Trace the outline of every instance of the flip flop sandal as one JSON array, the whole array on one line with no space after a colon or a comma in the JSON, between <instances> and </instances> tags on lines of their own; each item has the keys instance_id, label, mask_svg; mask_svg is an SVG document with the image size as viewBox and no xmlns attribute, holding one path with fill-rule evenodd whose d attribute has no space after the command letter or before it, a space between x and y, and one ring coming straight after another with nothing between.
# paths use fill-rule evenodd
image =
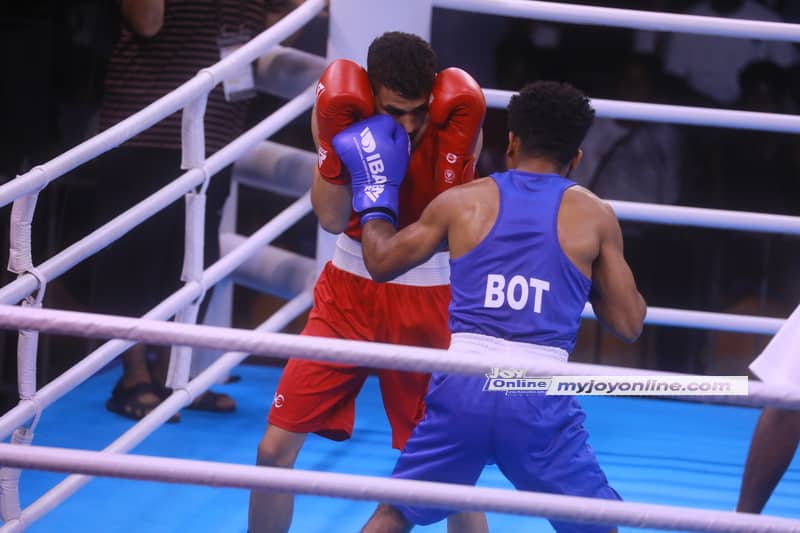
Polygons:
<instances>
[{"instance_id":1,"label":"flip flop sandal","mask_svg":"<svg viewBox=\"0 0 800 533\"><path fill-rule=\"evenodd\" d=\"M111 396L106 403L106 408L110 411L134 420L140 420L149 413L162 401L170 394L165 392L165 387L157 385L153 383L141 383L128 387L123 387L120 380L113 390ZM155 403L148 403L140 401L141 396L148 393L153 394L159 398L159 402ZM167 422L174 423L179 421L180 417L179 413L175 413Z\"/></svg>"},{"instance_id":2,"label":"flip flop sandal","mask_svg":"<svg viewBox=\"0 0 800 533\"><path fill-rule=\"evenodd\" d=\"M209 390L199 396L191 403L185 409L199 410L223 413L227 413L235 411L236 405L234 401L230 406L220 406L219 401L224 398L231 398L227 395Z\"/></svg>"}]
</instances>

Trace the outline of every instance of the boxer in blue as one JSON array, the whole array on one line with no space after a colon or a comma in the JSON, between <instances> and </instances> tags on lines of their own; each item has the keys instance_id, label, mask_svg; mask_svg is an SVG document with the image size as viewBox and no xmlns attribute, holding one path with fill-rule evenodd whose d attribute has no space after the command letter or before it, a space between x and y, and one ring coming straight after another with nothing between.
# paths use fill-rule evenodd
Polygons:
<instances>
[{"instance_id":1,"label":"boxer in blue","mask_svg":"<svg viewBox=\"0 0 800 533\"><path fill-rule=\"evenodd\" d=\"M452 300L450 306L451 351L495 352L501 350L566 360L575 343L582 310L588 299L601 323L625 341L633 342L641 332L646 306L623 255L621 230L611 206L565 177L581 160L580 146L595 116L587 98L568 84L539 81L525 87L509 101L508 170L446 191L434 198L417 222L396 232L397 198L408 150L400 128L377 116L357 124L335 137L336 149L352 177L353 209L361 214L364 261L373 279L384 282L422 262L443 247L450 250ZM486 464L496 464L517 489L596 498L619 499L600 468L583 425L585 416L575 397L522 394L491 390L488 377L433 374L426 399L426 414L412 434L395 467L392 477L474 485ZM430 524L451 514L449 510L381 504L362 531L383 533L408 530L415 524ZM557 532L608 532L609 526L552 521Z\"/></svg>"}]
</instances>

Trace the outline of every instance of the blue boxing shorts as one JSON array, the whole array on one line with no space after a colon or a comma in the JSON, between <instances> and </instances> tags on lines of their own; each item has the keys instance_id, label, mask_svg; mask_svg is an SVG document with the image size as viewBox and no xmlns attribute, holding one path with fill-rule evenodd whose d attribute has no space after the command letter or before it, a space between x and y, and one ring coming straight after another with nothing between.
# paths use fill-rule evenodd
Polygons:
<instances>
[{"instance_id":1,"label":"blue boxing shorts","mask_svg":"<svg viewBox=\"0 0 800 533\"><path fill-rule=\"evenodd\" d=\"M588 434L583 425L585 414L573 396L547 396L542 393L507 393L500 391L484 391L487 377L438 374L432 375L426 400L426 414L414 430L396 464L392 477L398 478L474 485L486 464L496 464L517 489L567 495L619 500L619 495L610 487L593 451L587 442ZM450 510L396 505L397 509L413 524L427 525L443 519L454 512ZM607 533L613 526L551 521L557 532Z\"/></svg>"}]
</instances>

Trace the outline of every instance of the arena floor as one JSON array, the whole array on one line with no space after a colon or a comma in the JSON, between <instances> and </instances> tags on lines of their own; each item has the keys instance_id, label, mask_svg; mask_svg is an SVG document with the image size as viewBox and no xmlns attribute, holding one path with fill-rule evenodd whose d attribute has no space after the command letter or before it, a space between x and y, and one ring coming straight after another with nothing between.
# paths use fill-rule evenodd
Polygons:
<instances>
[{"instance_id":1,"label":"arena floor","mask_svg":"<svg viewBox=\"0 0 800 533\"><path fill-rule=\"evenodd\" d=\"M646 399L584 397L582 402L587 412L591 442L614 487L629 501L728 510L734 507L749 440L759 411L754 409ZM245 532L248 493L240 490L98 478L28 529L31 533L124 532ZM137 448L134 453L245 464L253 464L256 445L263 431L266 413L280 370L272 367L242 366L236 369L242 381L216 388L237 398L238 412L226 415L183 410L181 423L164 425ZM390 439L376 381L369 379L359 399L355 436L347 443L336 443L311 435L298 461L298 468L380 476L389 474L397 454L389 446ZM92 378L44 412L33 443L96 450L105 447L133 423L104 410L105 400L120 372L113 368ZM297 497L292 531L305 533L356 532L374 509L374 503L317 497ZM764 513L800 519L800 461L796 458ZM23 508L65 476L26 470L20 479ZM488 517L491 531L553 531L544 519L492 514ZM511 487L495 467L487 467L480 481L481 486ZM443 523L414 529L423 532L445 532ZM642 529L620 528L630 532Z\"/></svg>"}]
</instances>

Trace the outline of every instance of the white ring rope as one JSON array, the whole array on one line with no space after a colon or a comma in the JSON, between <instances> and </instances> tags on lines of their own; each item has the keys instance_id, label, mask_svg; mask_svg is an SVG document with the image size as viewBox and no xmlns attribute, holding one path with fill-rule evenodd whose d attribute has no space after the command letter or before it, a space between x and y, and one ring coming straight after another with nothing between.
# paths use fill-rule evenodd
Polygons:
<instances>
[{"instance_id":1,"label":"white ring rope","mask_svg":"<svg viewBox=\"0 0 800 533\"><path fill-rule=\"evenodd\" d=\"M233 368L241 363L249 354L248 352L226 352L207 368L186 384L184 388L174 391L171 395L103 450L106 453L124 453L131 450L157 429L182 408L208 389ZM25 524L29 524L42 517L91 480L88 476L76 474L69 476L23 510L18 521L0 528L0 532L22 531ZM310 290L295 297L256 328L256 331L278 331L310 306L312 298Z\"/></svg>"},{"instance_id":2,"label":"white ring rope","mask_svg":"<svg viewBox=\"0 0 800 533\"><path fill-rule=\"evenodd\" d=\"M702 208L612 200L608 200L619 219L662 224L744 231L749 232L760 232L793 235L800 235L800 217L794 216Z\"/></svg>"},{"instance_id":3,"label":"white ring rope","mask_svg":"<svg viewBox=\"0 0 800 533\"><path fill-rule=\"evenodd\" d=\"M35 402L23 401L0 418L0 438L4 438L34 414L53 403L109 363L120 353L132 345L132 342L115 340L105 344L84 358L71 368L36 392ZM307 193L270 221L245 241L209 267L204 273L204 278L210 285L214 285L232 273L236 266L255 254L284 231L286 227L294 223L305 215L310 208L310 199ZM143 316L149 319L166 320L182 307L195 300L201 288L190 282Z\"/></svg>"},{"instance_id":4,"label":"white ring rope","mask_svg":"<svg viewBox=\"0 0 800 533\"><path fill-rule=\"evenodd\" d=\"M33 329L50 333L78 335L93 338L110 338L131 339L161 345L188 345L204 348L241 351L266 356L338 362L362 366L426 372L433 371L484 375L491 367L524 369L532 375L547 376L578 375L635 376L686 376L678 373L653 371L624 367L578 363L565 363L543 358L535 359L526 354L493 353L489 354L476 354L407 346L286 334L257 332L241 329L178 323L68 311L26 308L0 305L0 327ZM739 405L769 405L800 410L800 392L792 388L751 382L749 396L714 396L715 401Z\"/></svg>"},{"instance_id":5,"label":"white ring rope","mask_svg":"<svg viewBox=\"0 0 800 533\"><path fill-rule=\"evenodd\" d=\"M607 500L533 492L398 479L254 466L148 456L121 455L98 452L36 446L22 448L0 443L0 461L13 466L145 480L198 484L219 487L257 489L291 493L300 493L465 510L476 510L548 517L552 519L658 528L672 530L717 531L751 533L795 532L800 530L800 521L768 516L671 506ZM18 530L2 528L2 532Z\"/></svg>"},{"instance_id":6,"label":"white ring rope","mask_svg":"<svg viewBox=\"0 0 800 533\"><path fill-rule=\"evenodd\" d=\"M215 285L311 208L307 194L284 216L280 215L247 241L145 315L147 320L21 307L0 306L0 326L102 338L123 338L162 344L241 350L224 354L204 372L181 387L143 419L107 447L105 453L0 444L0 461L10 466L42 468L91 474L253 488L274 488L296 492L463 509L481 509L558 518L697 531L800 531L800 521L769 517L684 508L376 478L215 463L112 455L129 450L251 353L352 363L362 366L484 374L488 366L521 368L540 375L687 376L683 374L637 370L631 368L531 360L515 354L474 357L429 349L267 333L281 326L310 305L311 293L303 292L256 331L160 322L197 298L204 287ZM238 158L312 105L313 87L204 162L202 111L208 92L238 66L252 62L304 25L325 7L325 0L309 0L278 23L217 64L203 70L181 87L110 129L0 187L0 207L37 191L67 172L128 139L176 111L184 108L184 160L197 168L182 175L170 185L38 266L43 278L53 279L116 239ZM800 42L800 25L669 14L523 0L433 0L436 7L572 23ZM593 99L598 116L669 123L800 133L800 116ZM800 217L795 217L623 202L611 202L620 219L800 235ZM133 343L128 341L110 341L0 418L0 434L5 438L42 409L79 384ZM773 334L785 322L781 319L649 307L647 323ZM89 481L86 475L71 475L19 514L11 504L16 517L0 528L2 532L23 530ZM750 396L713 397L715 402L800 409L800 392L751 381ZM26 273L0 290L0 305L21 301L38 288L35 276ZM487 103L492 107L505 107L512 92L486 89ZM16 228L26 237L34 207ZM18 246L24 260L30 249L28 235ZM594 316L588 304L583 316Z\"/></svg>"},{"instance_id":7,"label":"white ring rope","mask_svg":"<svg viewBox=\"0 0 800 533\"><path fill-rule=\"evenodd\" d=\"M775 334L784 323L786 319L776 318L690 310L656 307L648 307L645 319L645 324L652 325L663 325L736 332L764 334ZM596 319L591 304L587 303L581 317Z\"/></svg>"},{"instance_id":8,"label":"white ring rope","mask_svg":"<svg viewBox=\"0 0 800 533\"><path fill-rule=\"evenodd\" d=\"M800 42L800 25L787 23L746 20L644 11L539 1L533 0L434 0L433 5L436 7L511 17L544 20L556 22L591 25L597 25L664 32L691 33L765 40Z\"/></svg>"},{"instance_id":9,"label":"white ring rope","mask_svg":"<svg viewBox=\"0 0 800 533\"><path fill-rule=\"evenodd\" d=\"M800 116L794 115L722 109L622 101L603 99L591 99L592 106L596 109L597 117L700 126L758 130L791 133L800 133ZM488 107L505 109L513 92L496 89L484 89Z\"/></svg>"}]
</instances>

